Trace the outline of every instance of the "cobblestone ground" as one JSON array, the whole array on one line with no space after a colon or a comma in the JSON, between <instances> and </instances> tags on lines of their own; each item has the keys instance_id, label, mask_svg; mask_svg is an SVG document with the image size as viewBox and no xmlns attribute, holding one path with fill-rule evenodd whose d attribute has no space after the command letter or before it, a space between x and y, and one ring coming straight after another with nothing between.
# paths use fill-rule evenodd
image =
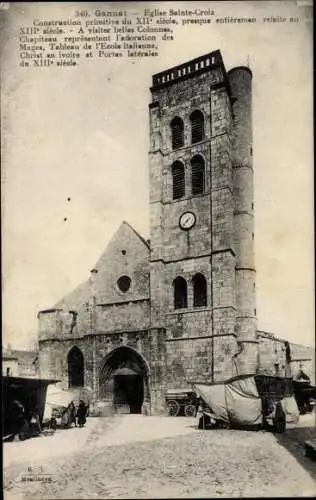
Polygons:
<instances>
[{"instance_id":1,"label":"cobblestone ground","mask_svg":"<svg viewBox=\"0 0 316 500\"><path fill-rule=\"evenodd\" d=\"M316 484L310 472L271 433L228 430L198 431L195 427L195 420L186 418L148 417L130 415L112 418L88 419L87 428L58 431L54 436L36 438L23 442L6 443L4 447L4 492L6 500L22 498L51 498L55 499L70 498L164 498L243 497L251 496L270 497L316 496ZM34 468L41 466L44 473L51 474L52 482L46 483L38 481L25 483L20 479L30 465Z\"/></svg>"}]
</instances>

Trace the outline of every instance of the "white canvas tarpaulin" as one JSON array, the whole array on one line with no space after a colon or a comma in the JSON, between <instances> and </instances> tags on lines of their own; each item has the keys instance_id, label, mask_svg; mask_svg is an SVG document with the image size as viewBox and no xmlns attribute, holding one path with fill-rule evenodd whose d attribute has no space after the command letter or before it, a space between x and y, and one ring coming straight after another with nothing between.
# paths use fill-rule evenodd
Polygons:
<instances>
[{"instance_id":1,"label":"white canvas tarpaulin","mask_svg":"<svg viewBox=\"0 0 316 500\"><path fill-rule=\"evenodd\" d=\"M229 417L226 403L225 390L225 384L213 385L200 384L192 386L197 393L207 404L212 410L215 415L219 418L225 422L229 422Z\"/></svg>"},{"instance_id":2,"label":"white canvas tarpaulin","mask_svg":"<svg viewBox=\"0 0 316 500\"><path fill-rule=\"evenodd\" d=\"M51 385L53 386L49 386L47 391L44 415L44 419L51 419L52 411L54 407L62 407L67 408L71 401L75 401L76 397L75 392L68 390L64 390L55 385Z\"/></svg>"},{"instance_id":3,"label":"white canvas tarpaulin","mask_svg":"<svg viewBox=\"0 0 316 500\"><path fill-rule=\"evenodd\" d=\"M67 407L70 403L70 402L75 400L76 398L76 394L74 391L68 390L64 390L52 385L52 386L48 387L46 398L46 402L52 405L59 406Z\"/></svg>"},{"instance_id":4,"label":"white canvas tarpaulin","mask_svg":"<svg viewBox=\"0 0 316 500\"><path fill-rule=\"evenodd\" d=\"M222 420L237 425L258 425L262 423L262 403L256 387L255 381L253 377L246 377L248 378L233 379L228 382L210 385L206 384L195 384L193 387L197 393L206 403L217 417Z\"/></svg>"},{"instance_id":5,"label":"white canvas tarpaulin","mask_svg":"<svg viewBox=\"0 0 316 500\"><path fill-rule=\"evenodd\" d=\"M258 425L262 423L262 403L256 387L255 380L251 377L247 378L235 380L225 384L225 393L228 412L231 423L243 425Z\"/></svg>"},{"instance_id":6,"label":"white canvas tarpaulin","mask_svg":"<svg viewBox=\"0 0 316 500\"><path fill-rule=\"evenodd\" d=\"M284 413L285 411L286 418L286 422L289 423L298 423L300 414L299 411L296 401L293 395L289 397L285 397L281 402Z\"/></svg>"}]
</instances>

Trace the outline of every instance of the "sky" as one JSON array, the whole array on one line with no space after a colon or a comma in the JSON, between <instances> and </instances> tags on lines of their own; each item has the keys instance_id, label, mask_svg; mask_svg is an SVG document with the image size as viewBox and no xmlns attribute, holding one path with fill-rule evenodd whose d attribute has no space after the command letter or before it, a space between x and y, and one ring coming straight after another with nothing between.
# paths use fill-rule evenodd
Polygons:
<instances>
[{"instance_id":1,"label":"sky","mask_svg":"<svg viewBox=\"0 0 316 500\"><path fill-rule=\"evenodd\" d=\"M307 8L291 1L269 2L194 2L194 7L213 8L218 16L256 16L258 20L254 25L221 24L178 26L172 42L161 42L159 57L136 59L94 59L75 68L19 68L17 53L19 27L32 23L33 18L54 19L72 17L77 4L41 3L12 4L2 13L1 68L2 94L2 235L3 343L22 348L32 347L37 338L37 312L49 308L87 278L106 245L123 220L128 221L144 238L149 238L148 113L151 75L219 48L227 70L238 65L249 65L253 73L253 144L255 183L255 237L258 329L272 332L290 341L309 345L314 342L313 103L312 27ZM192 2L138 2L126 4L101 2L96 6L105 10L124 8L135 11L144 8L192 8ZM261 18L272 16L300 15L300 23L262 23ZM93 11L94 3L87 6Z\"/></svg>"}]
</instances>

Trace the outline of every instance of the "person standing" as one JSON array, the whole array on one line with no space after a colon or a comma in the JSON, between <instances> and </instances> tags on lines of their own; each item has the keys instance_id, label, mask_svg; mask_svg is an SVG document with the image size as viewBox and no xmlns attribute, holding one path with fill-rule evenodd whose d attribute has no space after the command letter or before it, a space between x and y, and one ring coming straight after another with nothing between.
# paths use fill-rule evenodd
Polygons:
<instances>
[{"instance_id":1,"label":"person standing","mask_svg":"<svg viewBox=\"0 0 316 500\"><path fill-rule=\"evenodd\" d=\"M284 433L286 429L286 416L283 410L282 405L280 400L276 404L274 416L273 421L274 427L274 431L277 433Z\"/></svg>"},{"instance_id":2,"label":"person standing","mask_svg":"<svg viewBox=\"0 0 316 500\"><path fill-rule=\"evenodd\" d=\"M85 403L84 404L83 400L80 400L77 412L77 417L78 425L79 427L83 427L85 425L86 421L86 415L87 411Z\"/></svg>"},{"instance_id":3,"label":"person standing","mask_svg":"<svg viewBox=\"0 0 316 500\"><path fill-rule=\"evenodd\" d=\"M22 403L18 400L13 400L12 405L9 410L10 432L10 440L13 440L19 433L24 426L27 422L25 409Z\"/></svg>"},{"instance_id":4,"label":"person standing","mask_svg":"<svg viewBox=\"0 0 316 500\"><path fill-rule=\"evenodd\" d=\"M72 400L68 407L69 413L69 422L71 427L74 422L75 426L76 427L77 427L76 414L76 409L73 401Z\"/></svg>"}]
</instances>

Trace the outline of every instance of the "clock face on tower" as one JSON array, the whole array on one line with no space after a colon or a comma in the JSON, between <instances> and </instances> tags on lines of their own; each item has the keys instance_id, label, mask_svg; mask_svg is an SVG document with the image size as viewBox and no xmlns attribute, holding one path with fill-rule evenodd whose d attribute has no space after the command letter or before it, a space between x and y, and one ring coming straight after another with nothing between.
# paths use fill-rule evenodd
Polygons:
<instances>
[{"instance_id":1,"label":"clock face on tower","mask_svg":"<svg viewBox=\"0 0 316 500\"><path fill-rule=\"evenodd\" d=\"M192 212L185 212L180 216L179 223L180 228L184 230L189 230L194 226L196 221L196 217L194 213Z\"/></svg>"}]
</instances>

